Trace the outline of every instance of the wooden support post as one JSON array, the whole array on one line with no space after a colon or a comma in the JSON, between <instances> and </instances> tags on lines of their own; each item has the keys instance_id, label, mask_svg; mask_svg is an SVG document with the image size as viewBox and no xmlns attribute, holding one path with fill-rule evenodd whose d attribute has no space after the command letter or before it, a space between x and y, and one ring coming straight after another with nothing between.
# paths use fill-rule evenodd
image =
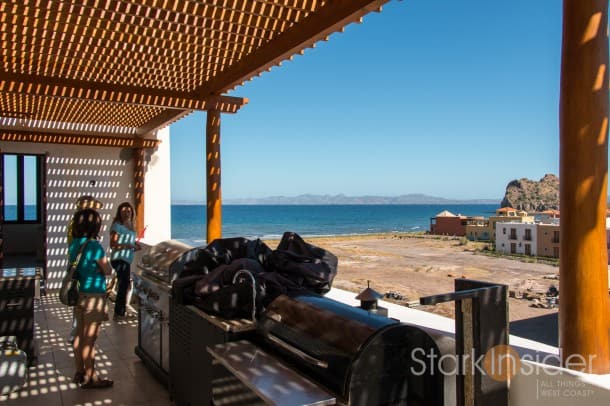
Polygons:
<instances>
[{"instance_id":1,"label":"wooden support post","mask_svg":"<svg viewBox=\"0 0 610 406\"><path fill-rule=\"evenodd\" d=\"M460 350L460 355L465 356L474 354L475 342L475 327L478 323L473 317L473 301L479 299L467 298L456 302L456 312L461 312L461 316L462 324L461 329L463 333L462 346ZM468 360L471 362L464 362L463 381L460 388L463 392L463 397L459 402L463 401L463 406L475 406L477 388L480 387L480 382L477 383L476 374L472 360Z\"/></svg>"},{"instance_id":2,"label":"wooden support post","mask_svg":"<svg viewBox=\"0 0 610 406\"><path fill-rule=\"evenodd\" d=\"M217 239L222 237L222 210L221 187L221 171L220 148L220 111L216 110L209 110L207 113L206 136L206 179L207 221L207 242L208 244Z\"/></svg>"},{"instance_id":3,"label":"wooden support post","mask_svg":"<svg viewBox=\"0 0 610 406\"><path fill-rule=\"evenodd\" d=\"M4 220L4 188L3 190L4 184L4 157L3 152L0 148L0 267L4 266L3 265L3 261L4 251L3 244L4 236L3 232Z\"/></svg>"},{"instance_id":4,"label":"wooden support post","mask_svg":"<svg viewBox=\"0 0 610 406\"><path fill-rule=\"evenodd\" d=\"M610 354L608 294L608 264L606 240L606 224L608 157L608 48L607 25L608 0L564 0L563 15L563 34L560 99L560 199L561 221L559 340L563 365L569 368L597 374L610 373Z\"/></svg>"},{"instance_id":5,"label":"wooden support post","mask_svg":"<svg viewBox=\"0 0 610 406\"><path fill-rule=\"evenodd\" d=\"M146 155L145 148L135 148L133 153L134 163L133 176L134 184L133 188L134 196L134 203L135 217L136 221L134 225L138 235L143 232L145 217L144 202L145 204L144 195L144 187L145 157Z\"/></svg>"}]
</instances>

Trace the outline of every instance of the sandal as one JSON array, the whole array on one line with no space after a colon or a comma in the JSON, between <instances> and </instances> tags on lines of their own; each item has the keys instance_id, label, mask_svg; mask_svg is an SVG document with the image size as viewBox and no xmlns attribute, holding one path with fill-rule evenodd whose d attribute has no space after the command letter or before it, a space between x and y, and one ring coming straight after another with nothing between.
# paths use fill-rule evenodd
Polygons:
<instances>
[{"instance_id":1,"label":"sandal","mask_svg":"<svg viewBox=\"0 0 610 406\"><path fill-rule=\"evenodd\" d=\"M83 371L77 371L74 376L72 381L73 383L80 384L84 383L85 379L85 372Z\"/></svg>"},{"instance_id":2,"label":"sandal","mask_svg":"<svg viewBox=\"0 0 610 406\"><path fill-rule=\"evenodd\" d=\"M113 382L111 379L105 378L93 378L95 379L91 379L87 382L81 385L81 388L86 389L94 389L109 388L113 386Z\"/></svg>"}]
</instances>

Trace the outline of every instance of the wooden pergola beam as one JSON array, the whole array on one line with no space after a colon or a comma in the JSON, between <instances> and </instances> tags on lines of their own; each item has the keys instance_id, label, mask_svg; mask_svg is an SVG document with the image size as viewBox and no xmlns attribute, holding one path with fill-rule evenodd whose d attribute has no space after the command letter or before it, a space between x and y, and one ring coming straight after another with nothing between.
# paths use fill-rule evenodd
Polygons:
<instances>
[{"instance_id":1,"label":"wooden pergola beam","mask_svg":"<svg viewBox=\"0 0 610 406\"><path fill-rule=\"evenodd\" d=\"M43 143L58 144L81 145L107 147L134 148L156 148L161 141L152 139L145 139L132 136L128 137L114 136L86 135L77 135L70 133L57 133L3 129L0 128L0 141Z\"/></svg>"},{"instance_id":2,"label":"wooden pergola beam","mask_svg":"<svg viewBox=\"0 0 610 406\"><path fill-rule=\"evenodd\" d=\"M181 110L167 109L150 121L143 126L137 129L136 135L142 137L147 135L160 128L165 127L179 120L189 114L193 112L192 110Z\"/></svg>"},{"instance_id":3,"label":"wooden pergola beam","mask_svg":"<svg viewBox=\"0 0 610 406\"><path fill-rule=\"evenodd\" d=\"M131 86L73 80L14 73L0 71L0 93L26 94L43 97L59 98L97 102L125 104L174 109L206 111L210 109L219 111L223 113L235 113L244 105L248 103L248 99L244 98L222 95L213 95L203 98L193 97L192 93Z\"/></svg>"},{"instance_id":4,"label":"wooden pergola beam","mask_svg":"<svg viewBox=\"0 0 610 406\"><path fill-rule=\"evenodd\" d=\"M211 95L220 94L234 88L255 75L266 70L306 48L311 47L318 41L324 39L331 34L342 29L346 25L359 19L370 12L381 10L381 6L389 0L336 0L327 4L317 12L311 14L297 24L287 29L277 37L258 48L251 54L244 57L194 92L200 97L204 98Z\"/></svg>"}]
</instances>

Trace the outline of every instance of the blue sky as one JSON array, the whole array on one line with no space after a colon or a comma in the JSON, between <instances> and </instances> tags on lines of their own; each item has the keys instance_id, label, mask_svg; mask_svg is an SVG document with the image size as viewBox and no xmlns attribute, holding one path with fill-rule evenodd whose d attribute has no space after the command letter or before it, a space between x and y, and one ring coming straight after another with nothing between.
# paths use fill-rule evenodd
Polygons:
<instances>
[{"instance_id":1,"label":"blue sky","mask_svg":"<svg viewBox=\"0 0 610 406\"><path fill-rule=\"evenodd\" d=\"M519 178L539 179L547 173L558 174L559 152L558 116L561 40L561 0L424 0L392 1L381 12L366 15L362 24L353 24L301 55L228 93L251 100L236 115L223 114L221 128L222 190L224 199L306 194L395 195L418 193L457 199L483 198L502 199L508 181ZM205 113L195 113L171 126L172 201L205 201Z\"/></svg>"}]
</instances>

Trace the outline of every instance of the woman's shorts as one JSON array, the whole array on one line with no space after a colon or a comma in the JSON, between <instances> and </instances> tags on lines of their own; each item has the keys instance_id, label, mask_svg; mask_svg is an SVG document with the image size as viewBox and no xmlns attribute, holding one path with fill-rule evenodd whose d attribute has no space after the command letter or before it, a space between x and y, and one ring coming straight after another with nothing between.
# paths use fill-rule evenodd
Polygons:
<instances>
[{"instance_id":1,"label":"woman's shorts","mask_svg":"<svg viewBox=\"0 0 610 406\"><path fill-rule=\"evenodd\" d=\"M108 303L106 294L100 294L80 293L78 302L75 308L75 315L77 320L81 320L85 323L101 322L109 320L108 315Z\"/></svg>"}]
</instances>

